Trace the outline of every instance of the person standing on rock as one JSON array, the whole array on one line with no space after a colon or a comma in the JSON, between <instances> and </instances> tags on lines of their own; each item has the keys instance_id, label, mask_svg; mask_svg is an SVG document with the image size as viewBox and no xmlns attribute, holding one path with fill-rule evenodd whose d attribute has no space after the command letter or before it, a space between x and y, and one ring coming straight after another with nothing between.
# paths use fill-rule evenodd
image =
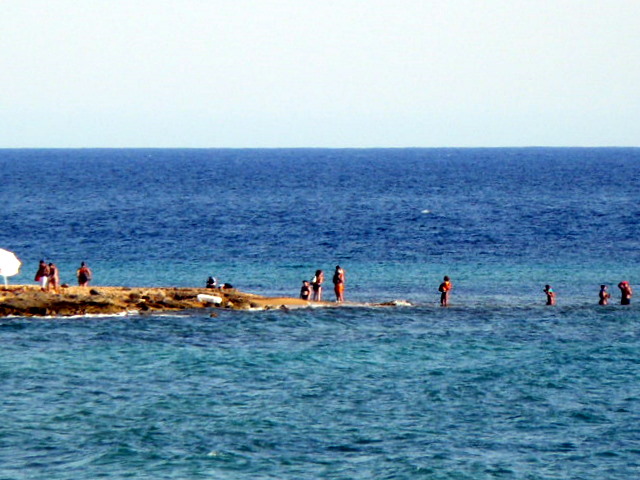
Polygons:
<instances>
[{"instance_id":1,"label":"person standing on rock","mask_svg":"<svg viewBox=\"0 0 640 480\"><path fill-rule=\"evenodd\" d=\"M324 274L322 270L316 270L315 274L311 282L313 294L312 297L313 301L322 301L322 285L324 281Z\"/></svg>"},{"instance_id":2,"label":"person standing on rock","mask_svg":"<svg viewBox=\"0 0 640 480\"><path fill-rule=\"evenodd\" d=\"M34 280L40 284L42 292L47 290L49 273L49 268L44 260L40 260L39 266L35 276Z\"/></svg>"},{"instance_id":3,"label":"person standing on rock","mask_svg":"<svg viewBox=\"0 0 640 480\"><path fill-rule=\"evenodd\" d=\"M55 293L59 293L59 288L60 284L59 273L56 265L50 262L48 265L49 272L48 277L48 283L46 288L47 292L51 287Z\"/></svg>"},{"instance_id":4,"label":"person standing on rock","mask_svg":"<svg viewBox=\"0 0 640 480\"><path fill-rule=\"evenodd\" d=\"M92 278L92 272L85 262L81 262L81 267L76 271L79 286L84 287L88 286Z\"/></svg>"}]
</instances>

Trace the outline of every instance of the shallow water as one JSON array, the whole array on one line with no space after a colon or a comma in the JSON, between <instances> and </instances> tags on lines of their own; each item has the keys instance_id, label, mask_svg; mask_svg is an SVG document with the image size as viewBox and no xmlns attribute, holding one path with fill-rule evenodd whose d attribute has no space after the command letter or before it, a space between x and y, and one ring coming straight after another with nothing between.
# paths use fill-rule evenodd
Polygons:
<instances>
[{"instance_id":1,"label":"shallow water","mask_svg":"<svg viewBox=\"0 0 640 480\"><path fill-rule=\"evenodd\" d=\"M255 293L296 295L300 280L339 263L347 270L347 298L360 301L410 299L414 307L321 309L261 312L186 312L182 314L87 318L1 319L0 381L3 421L0 425L0 479L188 478L263 479L631 479L640 472L640 361L640 309L618 305L617 281L637 279L640 155L638 149L483 149L479 150L95 151L2 151L0 157L3 176L0 246L17 252L26 266L11 283L30 283L40 257L56 262L67 282L83 259L95 270L95 284L199 286L210 274ZM437 286L443 274L451 274L455 286L450 309L437 308ZM599 283L610 284L615 301L607 307L596 306ZM558 295L557 307L544 307L543 284L552 283Z\"/></svg>"},{"instance_id":2,"label":"shallow water","mask_svg":"<svg viewBox=\"0 0 640 480\"><path fill-rule=\"evenodd\" d=\"M435 309L425 308L318 310L252 313L223 312L217 319L201 315L75 320L5 320L0 328L5 347L0 358L3 375L2 475L6 478L122 478L130 476L147 478L633 478L640 462L638 393L640 341L637 311L618 307L574 310L535 308L516 310Z\"/></svg>"}]
</instances>

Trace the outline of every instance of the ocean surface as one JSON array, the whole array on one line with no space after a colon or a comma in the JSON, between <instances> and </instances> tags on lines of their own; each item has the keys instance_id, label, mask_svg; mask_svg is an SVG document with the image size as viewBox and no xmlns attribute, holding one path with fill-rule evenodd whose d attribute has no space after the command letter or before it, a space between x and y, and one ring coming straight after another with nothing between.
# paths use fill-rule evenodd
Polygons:
<instances>
[{"instance_id":1,"label":"ocean surface","mask_svg":"<svg viewBox=\"0 0 640 480\"><path fill-rule=\"evenodd\" d=\"M404 299L414 305L394 308L355 307L258 312L198 311L177 314L74 318L0 318L0 479L292 479L525 479L628 480L640 477L640 299L621 307L617 283L627 279L640 293L640 148L523 148L517 149L0 150L0 247L16 252L24 264L19 275L8 279L11 284L31 284L40 258L58 264L62 282L73 283L79 263L85 260L94 271L93 285L152 286L203 286L209 274L246 292L297 296L301 282L323 268L328 278L339 263L346 271L346 300L362 303ZM450 308L439 308L437 287L446 274L454 283ZM607 284L613 296L610 306L597 306L599 284ZM558 305L545 307L544 284L553 285ZM324 298L334 298L328 284Z\"/></svg>"}]
</instances>

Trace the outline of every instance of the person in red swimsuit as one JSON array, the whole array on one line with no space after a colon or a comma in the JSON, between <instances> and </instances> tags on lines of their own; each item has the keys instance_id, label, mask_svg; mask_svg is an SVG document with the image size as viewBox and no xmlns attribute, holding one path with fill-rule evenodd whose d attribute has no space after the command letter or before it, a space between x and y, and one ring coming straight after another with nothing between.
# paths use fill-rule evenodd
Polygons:
<instances>
[{"instance_id":1,"label":"person in red swimsuit","mask_svg":"<svg viewBox=\"0 0 640 480\"><path fill-rule=\"evenodd\" d=\"M88 286L92 278L92 273L90 269L85 262L81 262L81 266L76 273L78 281L78 285L84 287Z\"/></svg>"},{"instance_id":2,"label":"person in red swimsuit","mask_svg":"<svg viewBox=\"0 0 640 480\"><path fill-rule=\"evenodd\" d=\"M631 304L632 290L631 286L628 281L623 281L618 284L618 287L621 291L621 305L627 305Z\"/></svg>"}]
</instances>

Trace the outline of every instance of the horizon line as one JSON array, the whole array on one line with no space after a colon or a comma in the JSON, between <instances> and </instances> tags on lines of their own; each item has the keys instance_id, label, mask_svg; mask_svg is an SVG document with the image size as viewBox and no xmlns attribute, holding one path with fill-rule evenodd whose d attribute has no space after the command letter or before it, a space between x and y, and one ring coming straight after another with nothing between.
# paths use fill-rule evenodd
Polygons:
<instances>
[{"instance_id":1,"label":"horizon line","mask_svg":"<svg viewBox=\"0 0 640 480\"><path fill-rule=\"evenodd\" d=\"M640 145L611 145L589 146L574 145L574 146L533 145L527 146L507 146L404 146L400 147L396 146L392 147L384 146L369 146L363 147L359 146L339 147L324 146L322 147L307 147L303 146L289 147L285 146L279 147L220 147L210 146L196 147L174 146L152 147L154 146L127 146L113 147L75 146L71 147L67 146L43 147L6 147L0 146L0 151L5 150L420 150L455 149L459 150L468 149L635 149L640 148Z\"/></svg>"}]
</instances>

